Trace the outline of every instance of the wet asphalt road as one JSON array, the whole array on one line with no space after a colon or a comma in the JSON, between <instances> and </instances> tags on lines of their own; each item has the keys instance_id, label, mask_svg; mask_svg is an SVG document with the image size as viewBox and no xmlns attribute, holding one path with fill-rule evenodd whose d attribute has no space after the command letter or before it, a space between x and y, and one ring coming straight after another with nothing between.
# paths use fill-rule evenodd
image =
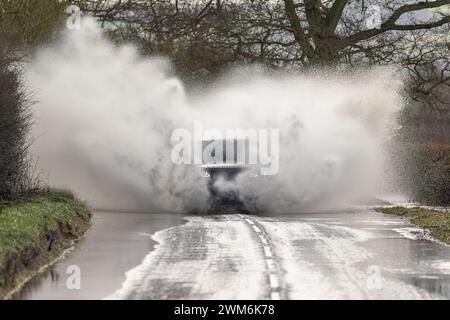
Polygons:
<instances>
[{"instance_id":1,"label":"wet asphalt road","mask_svg":"<svg viewBox=\"0 0 450 320\"><path fill-rule=\"evenodd\" d=\"M318 213L284 217L266 217L236 214L186 217L187 223L157 232L152 237L158 244L140 265L127 272L122 288L107 297L111 299L446 299L450 298L450 247L429 240L422 231L394 217L382 215L371 210L354 210L337 213Z\"/></svg>"}]
</instances>

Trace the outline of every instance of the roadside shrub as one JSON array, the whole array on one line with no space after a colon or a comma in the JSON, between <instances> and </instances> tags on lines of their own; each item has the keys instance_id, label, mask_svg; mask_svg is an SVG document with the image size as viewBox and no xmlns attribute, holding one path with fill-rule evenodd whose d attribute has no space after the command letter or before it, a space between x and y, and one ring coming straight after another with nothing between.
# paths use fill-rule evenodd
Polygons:
<instances>
[{"instance_id":1,"label":"roadside shrub","mask_svg":"<svg viewBox=\"0 0 450 320\"><path fill-rule=\"evenodd\" d=\"M28 188L30 183L30 164L28 154L28 144L27 137L31 124L31 115L28 101L25 93L20 81L20 71L16 68L5 63L0 62L0 198L4 198L9 197Z\"/></svg>"},{"instance_id":2,"label":"roadside shrub","mask_svg":"<svg viewBox=\"0 0 450 320\"><path fill-rule=\"evenodd\" d=\"M402 184L406 186L414 201L432 205L450 205L450 144L434 143L402 143L397 154L396 168Z\"/></svg>"}]
</instances>

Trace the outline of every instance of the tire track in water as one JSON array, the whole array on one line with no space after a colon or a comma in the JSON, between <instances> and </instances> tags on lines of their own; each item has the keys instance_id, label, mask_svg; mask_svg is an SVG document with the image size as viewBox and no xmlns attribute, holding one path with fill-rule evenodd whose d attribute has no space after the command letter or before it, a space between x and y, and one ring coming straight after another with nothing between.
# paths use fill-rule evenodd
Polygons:
<instances>
[{"instance_id":1,"label":"tire track in water","mask_svg":"<svg viewBox=\"0 0 450 320\"><path fill-rule=\"evenodd\" d=\"M270 289L269 294L269 299L274 300L287 299L283 289L282 272L276 256L274 253L273 246L267 233L263 226L250 216L244 216L238 213L238 215L249 227L249 228L253 233L255 238L259 245L262 249L265 262L266 269L267 275L267 280L269 284Z\"/></svg>"}]
</instances>

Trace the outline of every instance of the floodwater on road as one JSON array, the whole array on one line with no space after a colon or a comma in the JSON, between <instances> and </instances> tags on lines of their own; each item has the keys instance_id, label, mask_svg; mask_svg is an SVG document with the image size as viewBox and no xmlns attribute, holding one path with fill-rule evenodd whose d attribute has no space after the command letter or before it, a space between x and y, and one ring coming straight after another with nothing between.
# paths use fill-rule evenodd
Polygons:
<instances>
[{"instance_id":1,"label":"floodwater on road","mask_svg":"<svg viewBox=\"0 0 450 320\"><path fill-rule=\"evenodd\" d=\"M127 273L127 279L121 288L108 298L115 299L333 299L450 299L450 247L430 240L421 230L395 217L383 215L368 209L361 210L327 213L318 213L268 217L236 214L205 216L187 216L188 223L158 232L153 237L161 244L145 258L141 264Z\"/></svg>"},{"instance_id":2,"label":"floodwater on road","mask_svg":"<svg viewBox=\"0 0 450 320\"><path fill-rule=\"evenodd\" d=\"M383 215L369 209L328 213L316 213L285 216L263 216L235 214L200 216L186 216L174 214L146 214L97 212L94 216L94 227L72 253L57 263L48 271L28 284L17 298L24 299L282 299L450 299L450 247L430 240L423 231L396 217ZM71 264L81 268L81 290L69 290L65 284L69 276L66 272Z\"/></svg>"},{"instance_id":3,"label":"floodwater on road","mask_svg":"<svg viewBox=\"0 0 450 320\"><path fill-rule=\"evenodd\" d=\"M125 272L140 264L142 260L153 248L156 242L151 239L151 235L160 230L183 223L181 214L159 214L106 212L96 211L93 216L93 226L84 239L78 243L75 249L67 254L66 258L59 261L46 272L27 283L15 299L101 299L111 294L120 287L125 278ZM69 271L74 272L68 266L79 266L81 273L81 290L69 289L66 284L72 273L66 273Z\"/></svg>"}]
</instances>

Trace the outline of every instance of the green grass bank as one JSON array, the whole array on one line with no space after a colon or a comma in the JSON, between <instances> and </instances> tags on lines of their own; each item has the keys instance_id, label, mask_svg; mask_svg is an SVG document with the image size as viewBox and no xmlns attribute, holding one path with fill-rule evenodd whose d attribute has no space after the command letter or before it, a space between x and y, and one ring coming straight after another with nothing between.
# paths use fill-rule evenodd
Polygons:
<instances>
[{"instance_id":1,"label":"green grass bank","mask_svg":"<svg viewBox=\"0 0 450 320\"><path fill-rule=\"evenodd\" d=\"M69 194L52 192L35 195L19 201L0 201L0 299L6 297L8 293L41 268L58 257L90 228L91 214L87 206L79 201Z\"/></svg>"},{"instance_id":2,"label":"green grass bank","mask_svg":"<svg viewBox=\"0 0 450 320\"><path fill-rule=\"evenodd\" d=\"M377 208L376 211L386 214L394 215L402 217L407 219L413 224L419 227L429 230L432 237L445 243L450 245L450 213L446 213L439 211L423 208L415 208L395 207L390 208Z\"/></svg>"}]
</instances>

